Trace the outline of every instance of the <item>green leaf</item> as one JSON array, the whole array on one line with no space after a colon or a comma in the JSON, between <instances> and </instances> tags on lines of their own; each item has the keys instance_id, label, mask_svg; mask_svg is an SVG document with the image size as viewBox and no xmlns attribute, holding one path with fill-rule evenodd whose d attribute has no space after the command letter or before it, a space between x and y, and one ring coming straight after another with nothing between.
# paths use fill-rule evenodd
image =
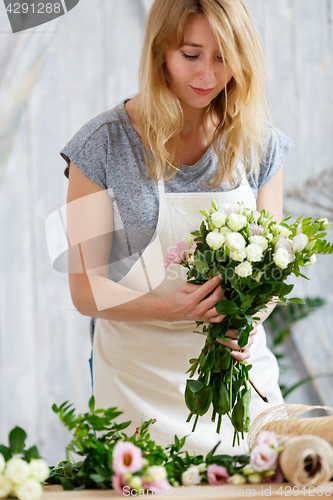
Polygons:
<instances>
[{"instance_id":1,"label":"green leaf","mask_svg":"<svg viewBox=\"0 0 333 500\"><path fill-rule=\"evenodd\" d=\"M208 349L208 350L206 354L201 353L200 357L199 358L201 371L202 373L206 373L212 370L215 360L215 344L212 344L208 346L203 349Z\"/></svg>"},{"instance_id":2,"label":"green leaf","mask_svg":"<svg viewBox=\"0 0 333 500\"><path fill-rule=\"evenodd\" d=\"M24 459L28 462L29 462L33 459L37 459L40 458L38 450L36 446L34 446L25 451L24 454Z\"/></svg>"},{"instance_id":3,"label":"green leaf","mask_svg":"<svg viewBox=\"0 0 333 500\"><path fill-rule=\"evenodd\" d=\"M205 385L202 381L198 380L187 380L187 387L189 387L190 391L193 393L200 391Z\"/></svg>"},{"instance_id":4,"label":"green leaf","mask_svg":"<svg viewBox=\"0 0 333 500\"><path fill-rule=\"evenodd\" d=\"M222 315L232 315L236 313L238 309L238 307L236 303L232 301L223 299L221 300L215 304L215 307L218 313Z\"/></svg>"},{"instance_id":5,"label":"green leaf","mask_svg":"<svg viewBox=\"0 0 333 500\"><path fill-rule=\"evenodd\" d=\"M196 382L191 380L187 380L187 383L185 391L185 402L188 408L193 414L197 414L201 416L207 412L210 405L212 401L212 397L213 395L211 386L204 386L201 390L193 392L190 388L189 383L192 382Z\"/></svg>"},{"instance_id":6,"label":"green leaf","mask_svg":"<svg viewBox=\"0 0 333 500\"><path fill-rule=\"evenodd\" d=\"M251 398L251 392L249 388L242 397L238 401L234 407L231 419L234 426L237 431L242 432L248 432L250 425L250 415L249 406Z\"/></svg>"},{"instance_id":7,"label":"green leaf","mask_svg":"<svg viewBox=\"0 0 333 500\"><path fill-rule=\"evenodd\" d=\"M6 462L12 457L12 453L10 449L3 445L0 445L0 452L3 456Z\"/></svg>"},{"instance_id":8,"label":"green leaf","mask_svg":"<svg viewBox=\"0 0 333 500\"><path fill-rule=\"evenodd\" d=\"M221 377L218 377L215 382L213 389L213 404L214 408L217 413L222 415L228 413L230 408L229 393L227 388Z\"/></svg>"},{"instance_id":9,"label":"green leaf","mask_svg":"<svg viewBox=\"0 0 333 500\"><path fill-rule=\"evenodd\" d=\"M199 272L200 274L204 274L210 270L209 266L207 263L200 260L197 255L194 255L194 264L196 268Z\"/></svg>"},{"instance_id":10,"label":"green leaf","mask_svg":"<svg viewBox=\"0 0 333 500\"><path fill-rule=\"evenodd\" d=\"M95 406L95 400L94 396L92 396L89 401L89 404L88 405L91 412L94 412Z\"/></svg>"},{"instance_id":11,"label":"green leaf","mask_svg":"<svg viewBox=\"0 0 333 500\"><path fill-rule=\"evenodd\" d=\"M16 427L10 432L9 437L9 447L12 453L14 454L18 454L22 452L24 448L25 442L25 440L27 436L24 430L19 427Z\"/></svg>"},{"instance_id":12,"label":"green leaf","mask_svg":"<svg viewBox=\"0 0 333 500\"><path fill-rule=\"evenodd\" d=\"M300 304L305 304L304 300L299 298L292 298L288 299L288 301L293 303Z\"/></svg>"},{"instance_id":13,"label":"green leaf","mask_svg":"<svg viewBox=\"0 0 333 500\"><path fill-rule=\"evenodd\" d=\"M220 372L229 368L232 358L230 354L230 349L229 349L221 344L218 343L215 350L215 363L213 368L213 372L216 373Z\"/></svg>"}]
</instances>

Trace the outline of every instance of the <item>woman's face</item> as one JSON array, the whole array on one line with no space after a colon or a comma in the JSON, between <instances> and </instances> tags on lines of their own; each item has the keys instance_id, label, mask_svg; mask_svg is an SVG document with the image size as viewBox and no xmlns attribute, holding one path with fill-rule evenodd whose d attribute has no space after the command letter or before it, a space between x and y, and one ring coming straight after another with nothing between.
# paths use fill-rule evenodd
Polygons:
<instances>
[{"instance_id":1,"label":"woman's face","mask_svg":"<svg viewBox=\"0 0 333 500\"><path fill-rule=\"evenodd\" d=\"M203 15L194 15L189 18L186 24L184 32L184 41L183 46L176 50L167 50L166 56L167 80L171 89L180 100L183 105L198 109L207 107L214 98L221 92L233 76L227 64L225 69L220 51L207 20Z\"/></svg>"}]
</instances>

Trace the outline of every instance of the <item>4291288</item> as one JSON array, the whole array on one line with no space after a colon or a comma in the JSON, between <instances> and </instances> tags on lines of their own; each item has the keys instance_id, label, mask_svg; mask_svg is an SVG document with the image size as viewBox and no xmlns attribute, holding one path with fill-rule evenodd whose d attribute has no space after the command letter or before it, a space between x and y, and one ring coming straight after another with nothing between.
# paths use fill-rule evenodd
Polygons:
<instances>
[{"instance_id":1,"label":"4291288","mask_svg":"<svg viewBox=\"0 0 333 500\"><path fill-rule=\"evenodd\" d=\"M331 496L332 493L331 486L327 485L323 486L319 486L301 487L296 486L292 487L288 485L282 486L277 490L276 495L288 497L308 496L311 497Z\"/></svg>"},{"instance_id":2,"label":"4291288","mask_svg":"<svg viewBox=\"0 0 333 500\"><path fill-rule=\"evenodd\" d=\"M38 4L25 2L21 3L15 2L17 3L11 3L7 6L6 11L11 14L29 14L27 13L36 14L60 14L62 11L62 7L61 3L55 3L53 4L49 2L45 3L40 1Z\"/></svg>"}]
</instances>

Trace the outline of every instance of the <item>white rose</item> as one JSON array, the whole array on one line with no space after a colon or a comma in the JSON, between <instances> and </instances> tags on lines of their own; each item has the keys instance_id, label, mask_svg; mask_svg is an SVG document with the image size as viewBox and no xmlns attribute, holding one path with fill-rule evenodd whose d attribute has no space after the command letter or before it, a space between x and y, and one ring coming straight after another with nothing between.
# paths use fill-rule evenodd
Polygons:
<instances>
[{"instance_id":1,"label":"white rose","mask_svg":"<svg viewBox=\"0 0 333 500\"><path fill-rule=\"evenodd\" d=\"M288 264L294 260L294 256L288 252L285 248L280 248L274 253L273 258L274 263L275 261L276 266L282 269L285 269L288 265Z\"/></svg>"},{"instance_id":2,"label":"white rose","mask_svg":"<svg viewBox=\"0 0 333 500\"><path fill-rule=\"evenodd\" d=\"M35 479L31 478L24 482L25 483L20 484L15 487L15 493L19 500L38 500L41 498L43 491L42 485Z\"/></svg>"},{"instance_id":3,"label":"white rose","mask_svg":"<svg viewBox=\"0 0 333 500\"><path fill-rule=\"evenodd\" d=\"M221 228L219 232L219 233L224 235L227 236L225 235L230 234L233 232L227 227L225 226Z\"/></svg>"},{"instance_id":4,"label":"white rose","mask_svg":"<svg viewBox=\"0 0 333 500\"><path fill-rule=\"evenodd\" d=\"M12 491L12 483L4 476L0 474L0 498L7 498L7 497Z\"/></svg>"},{"instance_id":5,"label":"white rose","mask_svg":"<svg viewBox=\"0 0 333 500\"><path fill-rule=\"evenodd\" d=\"M42 459L32 459L29 464L31 475L33 478L42 483L49 477L50 472L49 467L46 462Z\"/></svg>"},{"instance_id":6,"label":"white rose","mask_svg":"<svg viewBox=\"0 0 333 500\"><path fill-rule=\"evenodd\" d=\"M186 471L182 473L182 484L185 486L193 486L198 484L201 482L201 478L200 474L199 469L198 467L193 465L189 467Z\"/></svg>"},{"instance_id":7,"label":"white rose","mask_svg":"<svg viewBox=\"0 0 333 500\"><path fill-rule=\"evenodd\" d=\"M228 226L231 230L235 231L239 231L240 230L247 224L247 220L246 216L239 214L235 213L231 213L228 217Z\"/></svg>"},{"instance_id":8,"label":"white rose","mask_svg":"<svg viewBox=\"0 0 333 500\"><path fill-rule=\"evenodd\" d=\"M226 244L230 251L239 250L246 247L246 243L244 237L239 233L231 233L226 235Z\"/></svg>"},{"instance_id":9,"label":"white rose","mask_svg":"<svg viewBox=\"0 0 333 500\"><path fill-rule=\"evenodd\" d=\"M233 260L241 262L246 258L246 252L244 248L242 248L242 249L230 251L230 258Z\"/></svg>"},{"instance_id":10,"label":"white rose","mask_svg":"<svg viewBox=\"0 0 333 500\"><path fill-rule=\"evenodd\" d=\"M307 235L306 235L302 233L301 234L294 237L292 241L292 249L294 253L302 251L304 249L308 242L309 241Z\"/></svg>"},{"instance_id":11,"label":"white rose","mask_svg":"<svg viewBox=\"0 0 333 500\"><path fill-rule=\"evenodd\" d=\"M235 267L235 271L237 275L243 278L245 278L251 275L252 273L252 266L249 261L245 261Z\"/></svg>"},{"instance_id":12,"label":"white rose","mask_svg":"<svg viewBox=\"0 0 333 500\"><path fill-rule=\"evenodd\" d=\"M263 251L267 249L268 247L268 243L267 239L263 236L259 235L255 235L249 238L249 239L252 244L255 244L261 247Z\"/></svg>"},{"instance_id":13,"label":"white rose","mask_svg":"<svg viewBox=\"0 0 333 500\"><path fill-rule=\"evenodd\" d=\"M246 247L246 253L247 259L251 262L258 262L262 259L263 253L262 247L254 243L252 243Z\"/></svg>"},{"instance_id":14,"label":"white rose","mask_svg":"<svg viewBox=\"0 0 333 500\"><path fill-rule=\"evenodd\" d=\"M5 460L2 454L0 452L0 474L2 473L5 467Z\"/></svg>"},{"instance_id":15,"label":"white rose","mask_svg":"<svg viewBox=\"0 0 333 500\"><path fill-rule=\"evenodd\" d=\"M4 474L8 480L15 484L19 484L26 481L30 475L30 468L28 463L22 459L17 457L13 457L7 462L6 467Z\"/></svg>"},{"instance_id":16,"label":"white rose","mask_svg":"<svg viewBox=\"0 0 333 500\"><path fill-rule=\"evenodd\" d=\"M216 211L212 213L211 218L212 222L216 228L221 228L225 223L227 216L226 212Z\"/></svg>"},{"instance_id":17,"label":"white rose","mask_svg":"<svg viewBox=\"0 0 333 500\"><path fill-rule=\"evenodd\" d=\"M210 248L214 249L212 250L217 250L222 247L222 246L225 241L225 236L217 232L214 231L209 233L208 234L206 237L206 241Z\"/></svg>"},{"instance_id":18,"label":"white rose","mask_svg":"<svg viewBox=\"0 0 333 500\"><path fill-rule=\"evenodd\" d=\"M161 481L167 478L167 474L166 470L164 466L149 466L146 471L146 475L149 476L150 481Z\"/></svg>"},{"instance_id":19,"label":"white rose","mask_svg":"<svg viewBox=\"0 0 333 500\"><path fill-rule=\"evenodd\" d=\"M271 230L276 233L279 234L280 234L284 237L287 238L290 236L291 232L289 229L279 224L276 224L271 227Z\"/></svg>"}]
</instances>

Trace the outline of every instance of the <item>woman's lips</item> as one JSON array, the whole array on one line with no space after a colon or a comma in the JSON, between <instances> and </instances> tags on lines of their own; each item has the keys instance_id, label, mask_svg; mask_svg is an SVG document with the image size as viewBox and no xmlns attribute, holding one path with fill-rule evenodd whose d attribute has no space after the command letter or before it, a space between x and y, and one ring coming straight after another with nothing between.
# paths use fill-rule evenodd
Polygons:
<instances>
[{"instance_id":1,"label":"woman's lips","mask_svg":"<svg viewBox=\"0 0 333 500\"><path fill-rule=\"evenodd\" d=\"M196 93L200 95L207 95L211 93L214 89L214 88L207 89L195 88L191 86L192 90Z\"/></svg>"}]
</instances>

